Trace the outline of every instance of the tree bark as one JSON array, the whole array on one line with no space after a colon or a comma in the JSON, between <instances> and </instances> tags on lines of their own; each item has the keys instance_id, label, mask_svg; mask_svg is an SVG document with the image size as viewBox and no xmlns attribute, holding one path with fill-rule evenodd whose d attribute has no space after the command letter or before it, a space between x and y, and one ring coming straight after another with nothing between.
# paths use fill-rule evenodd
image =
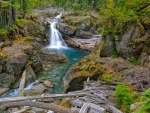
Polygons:
<instances>
[{"instance_id":1,"label":"tree bark","mask_svg":"<svg viewBox=\"0 0 150 113\"><path fill-rule=\"evenodd\" d=\"M12 0L10 0L9 12L9 16L8 29L8 33L10 30L10 28L12 24Z\"/></svg>"},{"instance_id":2,"label":"tree bark","mask_svg":"<svg viewBox=\"0 0 150 113\"><path fill-rule=\"evenodd\" d=\"M6 103L1 106L1 109L5 110L7 108L21 106L29 106L41 108L54 111L56 113L79 113L76 111L72 111L71 109L65 108L61 106L53 104L46 103L40 102L26 101L20 101L16 102L12 102Z\"/></svg>"},{"instance_id":3,"label":"tree bark","mask_svg":"<svg viewBox=\"0 0 150 113\"><path fill-rule=\"evenodd\" d=\"M19 97L15 97L11 98L13 97L0 98L0 103L13 102L27 100L39 99L50 98L56 98L60 97L58 98L70 97L83 96L87 95L85 94L87 93L77 93L79 94L76 93L74 94L52 94L49 96L30 96L22 97L24 96Z\"/></svg>"},{"instance_id":4,"label":"tree bark","mask_svg":"<svg viewBox=\"0 0 150 113\"><path fill-rule=\"evenodd\" d=\"M24 70L22 76L22 78L20 82L19 90L17 96L23 96L23 93L26 80L26 70Z\"/></svg>"}]
</instances>

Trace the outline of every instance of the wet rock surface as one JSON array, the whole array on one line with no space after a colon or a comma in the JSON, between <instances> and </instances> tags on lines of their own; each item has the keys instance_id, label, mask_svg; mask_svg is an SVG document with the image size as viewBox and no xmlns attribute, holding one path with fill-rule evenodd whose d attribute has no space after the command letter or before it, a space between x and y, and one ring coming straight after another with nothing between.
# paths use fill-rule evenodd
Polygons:
<instances>
[{"instance_id":1,"label":"wet rock surface","mask_svg":"<svg viewBox=\"0 0 150 113\"><path fill-rule=\"evenodd\" d=\"M33 96L40 95L47 89L43 86L39 85L34 85L36 86L33 86L29 89L24 90L24 95L27 96Z\"/></svg>"}]
</instances>

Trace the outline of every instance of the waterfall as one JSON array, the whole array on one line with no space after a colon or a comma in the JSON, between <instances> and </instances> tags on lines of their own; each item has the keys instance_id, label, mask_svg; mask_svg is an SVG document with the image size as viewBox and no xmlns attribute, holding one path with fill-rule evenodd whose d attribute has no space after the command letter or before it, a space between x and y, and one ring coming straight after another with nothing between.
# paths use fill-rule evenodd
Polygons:
<instances>
[{"instance_id":1,"label":"waterfall","mask_svg":"<svg viewBox=\"0 0 150 113\"><path fill-rule=\"evenodd\" d=\"M58 48L58 49L66 46L65 42L64 41L60 32L56 29L56 25L58 22L62 14L62 11L60 14L53 19L49 21L50 23L49 31L49 35L50 45L49 43L48 48Z\"/></svg>"}]
</instances>

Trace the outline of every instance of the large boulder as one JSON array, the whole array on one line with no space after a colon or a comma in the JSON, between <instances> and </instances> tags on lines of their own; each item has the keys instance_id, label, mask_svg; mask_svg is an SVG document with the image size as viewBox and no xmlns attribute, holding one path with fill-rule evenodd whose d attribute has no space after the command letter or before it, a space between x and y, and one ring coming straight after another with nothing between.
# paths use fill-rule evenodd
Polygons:
<instances>
[{"instance_id":1,"label":"large boulder","mask_svg":"<svg viewBox=\"0 0 150 113\"><path fill-rule=\"evenodd\" d=\"M7 59L6 66L6 71L11 74L15 74L13 75L17 76L21 75L22 72L25 67L26 64L28 60L28 56L25 54L16 54L12 56Z\"/></svg>"},{"instance_id":2,"label":"large boulder","mask_svg":"<svg viewBox=\"0 0 150 113\"><path fill-rule=\"evenodd\" d=\"M98 43L101 37L100 34L98 38L94 38L94 37L90 39L86 39L74 38L68 38L70 37L66 38L66 40L65 41L67 45L74 47L77 47L84 50L92 51L96 45L97 41Z\"/></svg>"},{"instance_id":3,"label":"large boulder","mask_svg":"<svg viewBox=\"0 0 150 113\"><path fill-rule=\"evenodd\" d=\"M89 30L92 26L92 20L90 16L66 16L64 19L65 23L69 24L70 25L76 26L77 28L85 31Z\"/></svg>"},{"instance_id":4,"label":"large boulder","mask_svg":"<svg viewBox=\"0 0 150 113\"><path fill-rule=\"evenodd\" d=\"M58 23L57 25L57 29L62 33L68 35L73 35L75 33L76 29L74 26L68 25L65 23Z\"/></svg>"},{"instance_id":5,"label":"large boulder","mask_svg":"<svg viewBox=\"0 0 150 113\"><path fill-rule=\"evenodd\" d=\"M40 56L42 59L44 61L48 63L54 62L57 63L65 62L67 60L65 56L66 55L64 55L60 53L51 51L52 50L48 50L44 49L46 50L42 49L39 51Z\"/></svg>"},{"instance_id":6,"label":"large boulder","mask_svg":"<svg viewBox=\"0 0 150 113\"><path fill-rule=\"evenodd\" d=\"M76 31L75 36L83 39L87 39L92 38L92 35L94 35L90 32L84 31L79 29L79 30Z\"/></svg>"},{"instance_id":7,"label":"large boulder","mask_svg":"<svg viewBox=\"0 0 150 113\"><path fill-rule=\"evenodd\" d=\"M14 75L12 74L11 74L4 73L0 74L1 79L0 80L0 86L3 87L8 88L12 86L10 85L14 83L16 79Z\"/></svg>"},{"instance_id":8,"label":"large boulder","mask_svg":"<svg viewBox=\"0 0 150 113\"><path fill-rule=\"evenodd\" d=\"M35 72L37 72L41 70L43 65L43 62L40 56L37 52L34 52L32 56L30 58L31 66Z\"/></svg>"}]
</instances>

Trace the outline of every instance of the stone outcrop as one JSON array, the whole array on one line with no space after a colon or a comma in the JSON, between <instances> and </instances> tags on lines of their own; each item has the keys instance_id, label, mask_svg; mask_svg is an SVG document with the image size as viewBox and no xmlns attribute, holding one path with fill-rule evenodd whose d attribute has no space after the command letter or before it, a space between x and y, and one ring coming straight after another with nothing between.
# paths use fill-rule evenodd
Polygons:
<instances>
[{"instance_id":1,"label":"stone outcrop","mask_svg":"<svg viewBox=\"0 0 150 113\"><path fill-rule=\"evenodd\" d=\"M67 25L66 23L58 23L57 25L57 29L62 33L66 35L73 35L75 33L76 29L75 27Z\"/></svg>"},{"instance_id":2,"label":"stone outcrop","mask_svg":"<svg viewBox=\"0 0 150 113\"><path fill-rule=\"evenodd\" d=\"M6 88L10 88L13 83L14 83L16 79L14 75L13 74L1 73L0 76L1 77L0 82L0 86Z\"/></svg>"},{"instance_id":3,"label":"stone outcrop","mask_svg":"<svg viewBox=\"0 0 150 113\"><path fill-rule=\"evenodd\" d=\"M67 45L74 47L75 47L85 50L92 51L96 45L96 42L97 44L100 40L101 36L99 34L98 37L95 38L95 37L89 39L85 39L73 38L68 38L70 37L66 38L66 40L65 41Z\"/></svg>"},{"instance_id":4,"label":"stone outcrop","mask_svg":"<svg viewBox=\"0 0 150 113\"><path fill-rule=\"evenodd\" d=\"M118 81L120 76L120 78L121 78L123 70L129 69L132 68L132 65L127 61L120 57L115 59L110 57L106 57L102 58L99 57L99 53L94 53L94 52L89 55L83 58L76 64L72 67L71 67L63 78L63 84L66 92L70 91L79 90L83 88L83 81L86 81L89 76L92 80L97 80L99 76L99 79L103 80L104 76L111 75L109 76L113 76L113 78L111 78L111 81Z\"/></svg>"},{"instance_id":5,"label":"stone outcrop","mask_svg":"<svg viewBox=\"0 0 150 113\"><path fill-rule=\"evenodd\" d=\"M29 57L25 54L15 54L17 55L13 55L13 56L8 58L6 64L6 72L12 74L14 74L16 76L22 75L21 74L27 62L28 58Z\"/></svg>"},{"instance_id":6,"label":"stone outcrop","mask_svg":"<svg viewBox=\"0 0 150 113\"><path fill-rule=\"evenodd\" d=\"M149 57L150 51L150 34L146 28L143 28L146 26L142 26L131 24L133 25L128 25L128 26L127 30L123 33L123 35L118 38L114 38L114 37L108 35L104 37L103 38L105 44L104 47L101 52L100 56L104 57L108 56L112 56L114 51L120 56L124 58L128 59L133 56L136 58L137 58L141 65L147 65L149 61Z\"/></svg>"},{"instance_id":7,"label":"stone outcrop","mask_svg":"<svg viewBox=\"0 0 150 113\"><path fill-rule=\"evenodd\" d=\"M50 50L45 50L43 49L39 51L40 56L42 59L44 61L48 63L49 62L56 62L61 63L62 62L66 62L67 59L66 59L65 55L62 54L57 52L54 52Z\"/></svg>"}]
</instances>

